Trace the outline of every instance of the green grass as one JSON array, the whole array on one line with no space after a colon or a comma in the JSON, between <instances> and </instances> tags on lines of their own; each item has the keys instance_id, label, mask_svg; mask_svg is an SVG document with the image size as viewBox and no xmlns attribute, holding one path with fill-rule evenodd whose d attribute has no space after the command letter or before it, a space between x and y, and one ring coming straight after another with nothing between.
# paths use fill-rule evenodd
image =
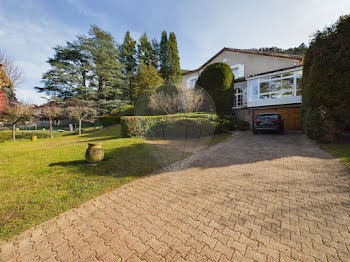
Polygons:
<instances>
[{"instance_id":1,"label":"green grass","mask_svg":"<svg viewBox=\"0 0 350 262\"><path fill-rule=\"evenodd\" d=\"M350 143L345 143L343 144L327 144L321 145L321 148L336 157L340 159L344 164L350 168Z\"/></svg>"},{"instance_id":2,"label":"green grass","mask_svg":"<svg viewBox=\"0 0 350 262\"><path fill-rule=\"evenodd\" d=\"M30 227L55 216L90 199L120 186L138 177L148 174L159 167L146 150L141 139L130 138L128 139L120 138L120 126L86 134L80 136L74 135L60 134L54 139L39 139L35 142L25 140L21 141L0 143L1 164L0 169L0 238L6 239L19 233ZM87 143L91 141L101 141L105 152L105 160L96 167L87 166L84 160Z\"/></svg>"},{"instance_id":3,"label":"green grass","mask_svg":"<svg viewBox=\"0 0 350 262\"><path fill-rule=\"evenodd\" d=\"M31 227L49 219L86 201L120 186L137 178L148 174L160 167L144 147L142 139L134 138L120 138L120 125L114 127L80 135L72 135L72 133L54 133L55 139L46 138L49 133L36 133L38 140L34 142L30 141L31 134L21 131L17 132L17 142L0 142L0 154L1 158L0 173L0 239L7 239L18 234ZM90 141L101 141L105 154L105 160L96 167L87 166L85 162L85 152ZM221 134L214 137L210 145L221 142L231 136L230 134ZM2 131L0 135L0 141L10 141L10 131Z\"/></svg>"}]
</instances>

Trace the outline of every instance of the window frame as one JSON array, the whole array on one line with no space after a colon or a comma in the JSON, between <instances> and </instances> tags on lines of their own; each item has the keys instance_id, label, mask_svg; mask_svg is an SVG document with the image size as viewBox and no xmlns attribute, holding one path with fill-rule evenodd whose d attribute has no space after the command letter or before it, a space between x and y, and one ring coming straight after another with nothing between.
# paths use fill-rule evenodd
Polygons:
<instances>
[{"instance_id":1,"label":"window frame","mask_svg":"<svg viewBox=\"0 0 350 262\"><path fill-rule=\"evenodd\" d=\"M239 87L235 88L234 89L234 108L239 108L244 106L244 96L243 89ZM238 97L241 96L241 105L238 105L239 98L238 100ZM240 92L235 92L239 90L240 90Z\"/></svg>"},{"instance_id":2,"label":"window frame","mask_svg":"<svg viewBox=\"0 0 350 262\"><path fill-rule=\"evenodd\" d=\"M246 80L250 81L253 80L257 80L258 89L257 98L255 101L271 99L277 99L270 96L276 93L276 91L261 92L260 89L261 83L269 83L273 81L279 80L281 81L284 79L289 79L293 78L293 84L292 95L284 97L299 97L302 95L297 95L297 91L302 89L301 88L297 88L297 77L303 74L302 68L298 67L300 68L294 68L289 70L283 71L276 73L272 73L260 76L252 77ZM263 99L262 100L261 95L268 95L268 99ZM291 74L286 76L282 76L289 73L293 73ZM275 78L271 78L276 76L279 75L279 77Z\"/></svg>"}]
</instances>

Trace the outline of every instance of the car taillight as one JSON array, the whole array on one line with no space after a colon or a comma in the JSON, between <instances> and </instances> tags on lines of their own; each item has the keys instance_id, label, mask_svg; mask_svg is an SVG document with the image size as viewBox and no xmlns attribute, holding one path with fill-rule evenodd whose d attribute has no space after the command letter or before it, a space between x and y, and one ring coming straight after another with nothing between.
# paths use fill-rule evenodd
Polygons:
<instances>
[{"instance_id":1,"label":"car taillight","mask_svg":"<svg viewBox=\"0 0 350 262\"><path fill-rule=\"evenodd\" d=\"M261 121L259 120L255 120L254 123L261 123Z\"/></svg>"}]
</instances>

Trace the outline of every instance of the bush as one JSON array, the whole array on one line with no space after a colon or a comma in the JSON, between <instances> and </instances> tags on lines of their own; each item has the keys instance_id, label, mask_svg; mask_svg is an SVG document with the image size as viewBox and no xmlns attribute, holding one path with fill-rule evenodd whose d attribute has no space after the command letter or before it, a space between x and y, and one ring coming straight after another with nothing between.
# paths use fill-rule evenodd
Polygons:
<instances>
[{"instance_id":1,"label":"bush","mask_svg":"<svg viewBox=\"0 0 350 262\"><path fill-rule=\"evenodd\" d=\"M231 113L233 104L233 83L234 77L232 73L231 69L229 65L225 63L215 63L206 67L200 75L196 83L200 87L205 89L212 98L215 104L217 113L221 115L224 114Z\"/></svg>"},{"instance_id":2,"label":"bush","mask_svg":"<svg viewBox=\"0 0 350 262\"><path fill-rule=\"evenodd\" d=\"M172 136L182 136L185 134L180 130L185 130L180 127L189 127L187 131L187 136L195 136L199 134L204 135L211 135L217 124L218 123L214 121L217 119L216 115L208 114L198 114L193 113L189 114L177 114L171 115L149 116L125 116L121 117L121 135L124 137L143 137L152 135L153 136L161 136L160 131L162 126L166 126L167 137Z\"/></svg>"},{"instance_id":3,"label":"bush","mask_svg":"<svg viewBox=\"0 0 350 262\"><path fill-rule=\"evenodd\" d=\"M215 130L215 133L222 133L230 131L234 130L233 129L232 122L230 120L224 119L219 119Z\"/></svg>"},{"instance_id":4,"label":"bush","mask_svg":"<svg viewBox=\"0 0 350 262\"><path fill-rule=\"evenodd\" d=\"M311 42L304 59L304 64L302 84L303 94L303 103L302 122L305 133L311 138L321 140L332 140L345 129L346 125L350 122L350 23L350 16L342 16L336 24L317 33Z\"/></svg>"},{"instance_id":5,"label":"bush","mask_svg":"<svg viewBox=\"0 0 350 262\"><path fill-rule=\"evenodd\" d=\"M120 117L123 116L133 116L134 114L134 106L132 105L124 105L118 108L113 109L111 113L114 116Z\"/></svg>"},{"instance_id":6,"label":"bush","mask_svg":"<svg viewBox=\"0 0 350 262\"><path fill-rule=\"evenodd\" d=\"M104 127L113 125L121 123L120 122L120 117L112 115L103 115L99 117L98 116L99 123L103 125L101 126L105 126Z\"/></svg>"},{"instance_id":7,"label":"bush","mask_svg":"<svg viewBox=\"0 0 350 262\"><path fill-rule=\"evenodd\" d=\"M250 125L249 122L242 120L238 120L237 123L237 127L236 125L237 130L242 131L246 131L250 129Z\"/></svg>"}]
</instances>

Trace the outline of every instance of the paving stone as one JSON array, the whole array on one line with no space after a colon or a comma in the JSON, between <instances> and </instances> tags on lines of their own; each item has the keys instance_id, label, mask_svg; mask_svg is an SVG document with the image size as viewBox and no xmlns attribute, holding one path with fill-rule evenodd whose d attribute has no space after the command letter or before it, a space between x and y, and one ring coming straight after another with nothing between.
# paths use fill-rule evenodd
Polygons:
<instances>
[{"instance_id":1,"label":"paving stone","mask_svg":"<svg viewBox=\"0 0 350 262\"><path fill-rule=\"evenodd\" d=\"M137 180L64 213L27 231L15 238L0 242L0 261L60 261L64 262L73 261L232 261L312 261L350 261L350 206L346 203L350 202L350 170L339 161L333 158L304 136L299 134L288 134L284 136L266 135L255 136L248 132L241 132L230 139L206 150L187 170L169 173L163 173Z\"/></svg>"}]
</instances>

